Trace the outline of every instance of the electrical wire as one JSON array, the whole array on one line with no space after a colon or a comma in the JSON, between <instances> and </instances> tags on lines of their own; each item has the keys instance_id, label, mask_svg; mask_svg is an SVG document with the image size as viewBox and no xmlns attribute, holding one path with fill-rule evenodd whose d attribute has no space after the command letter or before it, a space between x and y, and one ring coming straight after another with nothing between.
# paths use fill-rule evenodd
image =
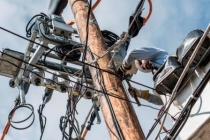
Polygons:
<instances>
[{"instance_id":1,"label":"electrical wire","mask_svg":"<svg viewBox=\"0 0 210 140\"><path fill-rule=\"evenodd\" d=\"M40 127L41 133L40 140L41 140L46 126L47 118L42 114L44 113L42 113L45 106L44 102L43 104L40 105L38 111L39 117Z\"/></svg>"},{"instance_id":2,"label":"electrical wire","mask_svg":"<svg viewBox=\"0 0 210 140\"><path fill-rule=\"evenodd\" d=\"M65 79L64 77L65 80L69 80L71 82L79 85L83 87L88 88L92 90L96 90L94 91L101 93L106 94L115 98L117 98L131 103L135 104L137 103L129 100L127 100L122 98L114 95L113 94L105 93L104 92L100 90L101 91L94 89L96 88L92 88L81 84L76 83L76 82L69 79ZM0 60L5 61L13 65L14 66L15 66L23 70L28 70L24 68L22 68L19 66L18 66L15 64L9 61L4 59L0 59ZM160 109L147 105L140 104L143 105L141 106L152 108L150 109L160 110ZM21 61L22 60L18 59L17 58L12 56L8 54L6 54L0 51L1 53L9 56ZM55 74L49 71L46 70L44 71L50 74L54 74L55 75ZM32 71L29 71L32 73L38 76L41 76L37 74ZM49 79L44 77L40 77L47 80L51 80ZM23 63L27 63L28 64L27 62L22 61ZM31 65L35 67L37 66L30 64ZM54 81L55 83L59 85L59 83L57 83ZM79 97L81 98L84 94ZM56 75L56 76L60 76L58 75ZM37 68L39 68L38 66Z\"/></svg>"},{"instance_id":3,"label":"electrical wire","mask_svg":"<svg viewBox=\"0 0 210 140\"><path fill-rule=\"evenodd\" d=\"M86 55L86 50L85 53L83 56L85 57ZM87 38L86 40L86 46L87 44ZM88 35L87 33L87 37L88 39ZM87 45L86 48L84 49L87 49ZM89 21L88 19L87 23ZM88 28L86 29L88 30ZM87 32L88 32L89 31L87 31ZM116 116L115 115L115 117L116 117Z\"/></svg>"},{"instance_id":4,"label":"electrical wire","mask_svg":"<svg viewBox=\"0 0 210 140\"><path fill-rule=\"evenodd\" d=\"M68 140L68 139L72 139L71 133L72 135L72 131L73 129L77 137L79 132L79 131L74 124L74 120L76 120L74 113L75 115L75 109L71 109L70 99L72 100L71 97L73 95L68 95L67 106L67 108L66 112L65 117L63 116L61 117L60 122L60 129L62 133L63 136L62 137L63 140L64 138ZM68 124L66 123L69 123L69 135L65 130ZM71 116L71 120L70 118Z\"/></svg>"},{"instance_id":5,"label":"electrical wire","mask_svg":"<svg viewBox=\"0 0 210 140\"><path fill-rule=\"evenodd\" d=\"M100 90L95 89L95 88L90 87L80 84L79 84L80 86L91 89L97 92L109 95L110 96L118 98L122 100L136 104L136 103L125 99L118 96L114 94L105 93ZM25 70L29 71L34 74L40 77L40 76L41 75L39 75L32 71L28 70L25 68L21 68L21 67L16 65L9 61L4 59L0 59L0 60L5 61L23 70ZM9 56L20 61L30 65L34 67L40 68L36 66L37 65L29 64L29 63L15 57L8 54L2 53ZM64 79L69 81L73 83L77 83L76 82L69 79L64 78ZM53 75L55 73L53 73L49 71L45 70L45 72L46 72ZM50 79L43 77L40 78L42 78L47 80L51 80ZM61 85L63 84L56 83L55 81L54 81L56 84ZM61 76L57 75L55 75L59 77ZM81 97L83 96L82 94Z\"/></svg>"},{"instance_id":6,"label":"electrical wire","mask_svg":"<svg viewBox=\"0 0 210 140\"><path fill-rule=\"evenodd\" d=\"M39 43L36 43L36 42L23 37L15 33L1 27L0 28L1 29L12 34L17 36L21 38L30 41L28 42L32 42L38 45L42 45L41 46L48 49L48 47L43 45ZM124 79L129 80L129 81L134 83L145 87L153 90L157 90L155 89L140 83L133 81L129 79L127 79L124 77L122 77L120 76L123 80ZM100 69L98 66L98 70L99 69L110 74L117 76L118 76L120 75L116 74L112 72L106 70ZM85 65L87 65L95 68L97 68L92 65L84 62L78 61L84 64ZM160 91L157 91L160 93L165 94ZM87 26L88 24L90 22L87 22ZM86 37L86 41L87 39L89 37ZM88 32L88 28L86 28L87 30ZM58 54L60 53L58 52L57 52ZM86 46L85 48L87 48ZM86 52L85 50L84 52Z\"/></svg>"},{"instance_id":7,"label":"electrical wire","mask_svg":"<svg viewBox=\"0 0 210 140\"><path fill-rule=\"evenodd\" d=\"M88 27L90 14L92 2L92 0L90 0L90 4L88 8L87 20L86 27L86 41L83 55L82 60L84 63L86 56L87 46L88 40L88 36L89 32ZM82 79L84 76L83 76L85 71L85 67L83 64L82 69L82 77L81 75ZM74 106L72 110L71 111L75 110L76 106L76 105L79 101L81 98L80 98ZM80 131L79 137L80 139L83 129L82 127L81 133ZM82 96L84 95L87 89L86 87L85 91ZM66 55L72 51L70 51L66 54L64 55ZM65 56L63 60L64 62L65 58ZM83 82L83 78L81 81ZM86 83L87 83L87 82L85 79ZM72 112L71 113L72 115Z\"/></svg>"},{"instance_id":8,"label":"electrical wire","mask_svg":"<svg viewBox=\"0 0 210 140\"><path fill-rule=\"evenodd\" d=\"M86 52L86 51L85 50L85 52ZM85 56L85 55L84 54L84 56Z\"/></svg>"},{"instance_id":9,"label":"electrical wire","mask_svg":"<svg viewBox=\"0 0 210 140\"><path fill-rule=\"evenodd\" d=\"M103 71L104 72L106 72L113 75L120 77L122 79L128 80L129 81L138 85L140 85L149 89L155 90L157 90L153 88L148 86L132 80L128 79L117 74L106 70L104 70L98 67L96 67L88 63L83 62L78 60L78 62L82 63L83 64L91 67L96 68ZM7 32L23 39L33 43L37 45L39 45L47 49L50 49L46 46L41 44L29 39L22 36L6 29L2 27L0 27L0 29L1 29ZM157 93L164 94L164 93L160 91L156 91L159 92Z\"/></svg>"},{"instance_id":10,"label":"electrical wire","mask_svg":"<svg viewBox=\"0 0 210 140\"><path fill-rule=\"evenodd\" d=\"M17 67L20 67L6 60L2 60L5 61L6 61L11 64ZM156 108L154 108L150 106L143 105L141 106L149 107L154 109ZM103 94L107 94L109 93L105 93ZM3 55L4 53L2 51ZM9 55L7 54L5 54L5 55ZM159 110L159 109L155 109L157 110ZM26 63L28 62L23 62ZM85 87L88 88L90 87ZM103 91L98 91L101 92ZM15 59L17 59L16 57ZM53 74L52 72L51 74ZM73 82L72 80L71 82ZM83 86L82 84L81 86ZM132 103L134 103L133 101ZM12 56L11 55L11 57L12 57ZM19 60L20 60L20 59L19 58ZM31 70L31 72L32 72L32 71ZM48 71L47 70L47 72L48 72ZM43 78L44 78L44 77L43 76ZM94 90L94 89L93 88L93 90Z\"/></svg>"},{"instance_id":11,"label":"electrical wire","mask_svg":"<svg viewBox=\"0 0 210 140\"><path fill-rule=\"evenodd\" d=\"M28 104L23 104L25 105L19 105L14 108L9 114L8 119L9 124L10 122L10 126L11 126L16 129L19 130L23 130L29 128L33 123L35 119L34 109L32 105ZM18 109L20 108L28 108L31 112L31 114L26 118L20 121L13 121L12 119L14 112ZM30 118L32 117L32 121L28 126L24 127L17 127L12 124L14 123L21 123L26 121Z\"/></svg>"},{"instance_id":12,"label":"electrical wire","mask_svg":"<svg viewBox=\"0 0 210 140\"><path fill-rule=\"evenodd\" d=\"M38 14L32 17L28 23L27 22L26 29L26 36L27 38L31 37L31 31L33 27L35 24L35 22L33 23L32 24L28 29L28 27L31 22L34 18L39 17L44 18L42 17L46 17L48 16L43 13L39 14Z\"/></svg>"},{"instance_id":13,"label":"electrical wire","mask_svg":"<svg viewBox=\"0 0 210 140\"><path fill-rule=\"evenodd\" d=\"M112 105L110 100L108 96L107 97L105 93L105 97L109 107L110 111L110 113L112 116L113 123L115 127L116 133L117 131L118 136L117 138L121 140L124 140L125 138L123 135L123 134L117 119ZM106 89L104 87L104 82L103 77L100 70L98 70L97 74L97 78L99 82L101 87L101 90L106 93L107 93ZM99 67L97 62L94 63ZM116 136L115 134L114 136ZM93 55L92 56L93 58Z\"/></svg>"}]
</instances>

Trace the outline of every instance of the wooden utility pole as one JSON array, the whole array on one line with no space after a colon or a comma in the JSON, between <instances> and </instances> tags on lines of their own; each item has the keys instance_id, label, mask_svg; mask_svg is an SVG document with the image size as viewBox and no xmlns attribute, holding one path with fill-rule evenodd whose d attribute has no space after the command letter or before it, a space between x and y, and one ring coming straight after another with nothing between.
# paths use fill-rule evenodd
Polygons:
<instances>
[{"instance_id":1,"label":"wooden utility pole","mask_svg":"<svg viewBox=\"0 0 210 140\"><path fill-rule=\"evenodd\" d=\"M128 140L144 140L145 138L137 117L131 104L132 103L113 97L109 96L110 101L113 107L116 118L121 130L123 137L123 139ZM101 90L101 84L109 94L114 94L128 100L128 98L122 85L122 81L118 77L108 73L102 71L102 75L103 79L98 80L97 69L93 68L94 67L89 67L96 90ZM73 13L80 37L82 43L85 44L86 38L86 27L88 12L88 1L84 0L68 0L69 3L73 12ZM101 54L106 51L106 46L101 33L98 24L91 10L89 21L89 32L88 45L93 53L95 59ZM118 140L120 139L113 123L113 119L111 115L110 110L106 99L103 95L100 99L100 105L110 136L110 140ZM116 71L107 67L111 57L110 57L109 53L97 61L100 68L114 73ZM90 64L93 60L92 56L87 52L87 60Z\"/></svg>"}]
</instances>

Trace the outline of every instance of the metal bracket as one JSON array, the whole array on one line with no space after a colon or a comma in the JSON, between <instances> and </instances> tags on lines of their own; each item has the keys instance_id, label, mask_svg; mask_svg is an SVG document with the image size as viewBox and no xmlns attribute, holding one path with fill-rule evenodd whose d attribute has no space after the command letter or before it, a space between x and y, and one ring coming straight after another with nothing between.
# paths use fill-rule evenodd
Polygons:
<instances>
[{"instance_id":1,"label":"metal bracket","mask_svg":"<svg viewBox=\"0 0 210 140\"><path fill-rule=\"evenodd\" d=\"M92 24L98 25L97 21L95 20L97 19L91 19L90 18L89 23Z\"/></svg>"},{"instance_id":2,"label":"metal bracket","mask_svg":"<svg viewBox=\"0 0 210 140\"><path fill-rule=\"evenodd\" d=\"M98 105L99 107L99 102L96 96L93 100L94 102L94 110L97 120L97 124L100 124L101 122L100 115L99 117L99 113L98 110L99 112L99 108Z\"/></svg>"},{"instance_id":3,"label":"metal bracket","mask_svg":"<svg viewBox=\"0 0 210 140\"><path fill-rule=\"evenodd\" d=\"M33 65L35 65L38 61L44 52L45 48L42 46L46 46L47 44L48 43L41 42L41 43L38 47L33 55L29 61L29 65L27 66L27 70L25 71L23 75L27 77L28 77L30 70L34 69L33 68L32 64Z\"/></svg>"},{"instance_id":4,"label":"metal bracket","mask_svg":"<svg viewBox=\"0 0 210 140\"><path fill-rule=\"evenodd\" d=\"M25 93L24 84L22 80L21 83L19 85L19 90L20 102L21 106L22 105L26 103L25 97Z\"/></svg>"}]
</instances>

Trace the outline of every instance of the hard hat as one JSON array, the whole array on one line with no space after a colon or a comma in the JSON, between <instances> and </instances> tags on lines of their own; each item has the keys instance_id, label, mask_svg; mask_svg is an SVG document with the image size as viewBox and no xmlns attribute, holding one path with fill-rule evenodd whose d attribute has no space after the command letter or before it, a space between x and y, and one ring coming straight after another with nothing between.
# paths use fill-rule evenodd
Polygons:
<instances>
[{"instance_id":1,"label":"hard hat","mask_svg":"<svg viewBox=\"0 0 210 140\"><path fill-rule=\"evenodd\" d=\"M139 60L135 60L135 65L138 70L142 72L147 73L152 72L152 70L150 69L144 69L142 68L140 63Z\"/></svg>"}]
</instances>

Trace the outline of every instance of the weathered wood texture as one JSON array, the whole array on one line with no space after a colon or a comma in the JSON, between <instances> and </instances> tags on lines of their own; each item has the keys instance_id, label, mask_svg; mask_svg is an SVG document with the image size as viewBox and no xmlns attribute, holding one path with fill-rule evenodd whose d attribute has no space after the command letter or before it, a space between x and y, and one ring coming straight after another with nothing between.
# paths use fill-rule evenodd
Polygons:
<instances>
[{"instance_id":1,"label":"weathered wood texture","mask_svg":"<svg viewBox=\"0 0 210 140\"><path fill-rule=\"evenodd\" d=\"M125 140L144 140L145 138L137 117L132 106L130 102L127 102L114 97L108 96L114 109L115 114L118 122L123 134ZM128 100L128 98L122 85L122 81L117 77L106 72L102 72L103 79L98 80L97 74L97 70L94 68L90 68L91 73L94 83L96 89L101 90L101 85L104 85L104 87L109 94L115 94L120 97ZM86 25L88 9L87 4L84 0L68 0L72 10L78 30L80 36L81 42L85 44L86 36ZM94 54L99 55L106 51L106 46L99 28L98 24L89 23L89 32L88 45L93 53ZM107 102L106 98L103 96L101 96L100 101L101 108L104 118L106 124L110 135L110 140L115 140L119 139L115 136L118 136L115 129ZM100 68L112 72L116 72L112 69L108 68L108 63L110 59L110 55L107 55L97 61ZM92 62L92 58L88 52L87 57L88 64ZM91 12L90 16L90 20L96 20L92 12Z\"/></svg>"}]
</instances>

